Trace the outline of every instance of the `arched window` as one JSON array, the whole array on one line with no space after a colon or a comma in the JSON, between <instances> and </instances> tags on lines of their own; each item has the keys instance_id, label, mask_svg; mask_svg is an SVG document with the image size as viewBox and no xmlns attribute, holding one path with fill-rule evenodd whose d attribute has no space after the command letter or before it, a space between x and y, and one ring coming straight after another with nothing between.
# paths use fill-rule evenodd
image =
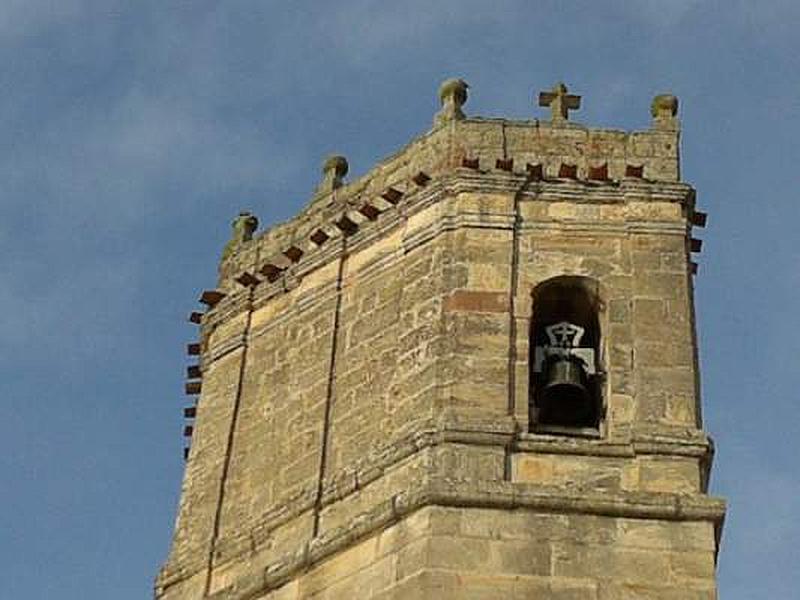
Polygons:
<instances>
[{"instance_id":1,"label":"arched window","mask_svg":"<svg viewBox=\"0 0 800 600\"><path fill-rule=\"evenodd\" d=\"M558 432L582 429L598 429L602 416L602 396L600 356L601 333L598 319L599 301L596 281L585 277L563 276L545 281L536 287L533 294L533 310L531 330L531 426L533 430Z\"/></svg>"}]
</instances>

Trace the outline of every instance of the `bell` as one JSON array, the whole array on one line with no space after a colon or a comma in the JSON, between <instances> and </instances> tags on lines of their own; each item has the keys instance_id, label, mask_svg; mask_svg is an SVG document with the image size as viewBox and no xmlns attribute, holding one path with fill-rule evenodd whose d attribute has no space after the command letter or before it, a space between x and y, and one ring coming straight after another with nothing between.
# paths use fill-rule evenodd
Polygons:
<instances>
[{"instance_id":1,"label":"bell","mask_svg":"<svg viewBox=\"0 0 800 600\"><path fill-rule=\"evenodd\" d=\"M538 422L545 425L552 425L578 427L590 427L596 425L596 412L591 392L587 388L586 373L581 361L573 357L560 357L552 357L544 366L544 385L539 396L538 405L539 409Z\"/></svg>"}]
</instances>

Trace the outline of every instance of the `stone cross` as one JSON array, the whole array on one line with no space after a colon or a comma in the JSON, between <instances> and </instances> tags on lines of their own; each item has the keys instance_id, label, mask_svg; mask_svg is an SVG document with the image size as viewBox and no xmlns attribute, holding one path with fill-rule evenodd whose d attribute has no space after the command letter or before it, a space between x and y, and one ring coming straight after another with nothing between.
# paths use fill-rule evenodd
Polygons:
<instances>
[{"instance_id":1,"label":"stone cross","mask_svg":"<svg viewBox=\"0 0 800 600\"><path fill-rule=\"evenodd\" d=\"M550 106L552 115L552 121L564 121L568 120L568 110L576 110L580 108L581 96L568 94L568 89L564 83L557 83L550 92L540 92L538 102L540 106L545 107Z\"/></svg>"}]
</instances>

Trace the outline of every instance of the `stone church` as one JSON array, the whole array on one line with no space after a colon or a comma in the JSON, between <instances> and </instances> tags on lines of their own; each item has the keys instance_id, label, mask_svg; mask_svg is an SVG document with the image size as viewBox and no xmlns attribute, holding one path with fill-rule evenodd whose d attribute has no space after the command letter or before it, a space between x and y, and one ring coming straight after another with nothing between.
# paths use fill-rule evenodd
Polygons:
<instances>
[{"instance_id":1,"label":"stone church","mask_svg":"<svg viewBox=\"0 0 800 600\"><path fill-rule=\"evenodd\" d=\"M233 237L222 254L218 284L200 295L206 310L191 313L199 335L188 347L185 473L172 547L156 582L155 598L234 600L366 599L395 600L711 600L716 598L715 565L726 504L707 494L714 445L702 427L693 287L701 241L692 235L707 219L695 206L695 189L680 179L678 100L669 94L653 98L649 128L633 132L589 127L570 120L582 101L561 83L537 96L543 119L519 120L466 116L467 83L455 78L442 84L432 128L358 179L347 182L348 160L336 155L325 160L320 184L302 213L259 234L257 217L243 212L233 223Z\"/></svg>"}]
</instances>

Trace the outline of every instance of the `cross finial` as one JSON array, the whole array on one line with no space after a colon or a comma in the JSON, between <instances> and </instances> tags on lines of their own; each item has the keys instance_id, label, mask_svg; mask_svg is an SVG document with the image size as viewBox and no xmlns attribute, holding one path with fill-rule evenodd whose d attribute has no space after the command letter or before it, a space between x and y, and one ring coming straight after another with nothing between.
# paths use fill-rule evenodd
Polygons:
<instances>
[{"instance_id":1,"label":"cross finial","mask_svg":"<svg viewBox=\"0 0 800 600\"><path fill-rule=\"evenodd\" d=\"M580 108L581 96L569 94L567 86L559 81L550 92L541 92L539 95L539 106L551 108L552 120L553 122L569 120L568 110L576 110Z\"/></svg>"}]
</instances>

